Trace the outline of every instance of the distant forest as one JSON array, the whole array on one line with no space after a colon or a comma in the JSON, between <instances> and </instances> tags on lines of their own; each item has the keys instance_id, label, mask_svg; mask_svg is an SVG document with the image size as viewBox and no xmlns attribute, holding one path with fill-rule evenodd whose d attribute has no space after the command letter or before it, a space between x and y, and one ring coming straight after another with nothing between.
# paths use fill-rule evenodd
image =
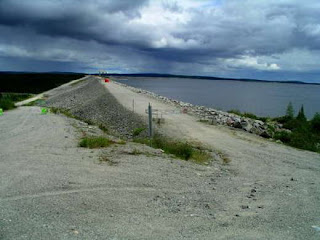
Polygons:
<instances>
[{"instance_id":1,"label":"distant forest","mask_svg":"<svg viewBox=\"0 0 320 240\"><path fill-rule=\"evenodd\" d=\"M85 76L84 74L74 73L16 73L0 72L0 92L25 93L32 93L34 94L43 92L59 86L72 80L78 79Z\"/></svg>"}]
</instances>

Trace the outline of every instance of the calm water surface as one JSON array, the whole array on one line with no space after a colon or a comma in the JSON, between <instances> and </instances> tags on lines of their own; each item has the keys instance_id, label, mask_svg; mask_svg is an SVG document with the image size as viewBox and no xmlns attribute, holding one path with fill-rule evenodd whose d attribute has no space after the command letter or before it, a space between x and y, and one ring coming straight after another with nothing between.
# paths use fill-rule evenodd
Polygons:
<instances>
[{"instance_id":1,"label":"calm water surface","mask_svg":"<svg viewBox=\"0 0 320 240\"><path fill-rule=\"evenodd\" d=\"M192 79L170 78L144 78L127 77L123 78L118 78L119 81L131 86L151 91L163 96L182 101L214 108L226 111L233 109L237 109L243 112L250 112L260 116L268 116L272 117L284 115L288 102L292 103L297 112L301 105L303 104L308 118L311 118L315 112L320 112L320 85L285 84L277 83L270 83L244 82L228 80L206 80Z\"/></svg>"}]
</instances>

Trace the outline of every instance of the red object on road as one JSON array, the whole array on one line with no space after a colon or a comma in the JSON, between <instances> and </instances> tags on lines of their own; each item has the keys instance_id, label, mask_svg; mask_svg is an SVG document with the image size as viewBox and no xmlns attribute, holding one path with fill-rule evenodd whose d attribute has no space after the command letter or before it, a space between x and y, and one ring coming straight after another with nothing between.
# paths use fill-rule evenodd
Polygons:
<instances>
[{"instance_id":1,"label":"red object on road","mask_svg":"<svg viewBox=\"0 0 320 240\"><path fill-rule=\"evenodd\" d=\"M111 81L107 78L105 78L105 83L109 83Z\"/></svg>"}]
</instances>

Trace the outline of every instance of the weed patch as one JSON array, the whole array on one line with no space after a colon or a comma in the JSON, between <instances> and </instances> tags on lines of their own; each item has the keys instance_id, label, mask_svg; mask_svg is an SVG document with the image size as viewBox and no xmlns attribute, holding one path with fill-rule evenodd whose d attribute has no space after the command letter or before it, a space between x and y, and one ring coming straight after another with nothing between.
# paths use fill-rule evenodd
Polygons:
<instances>
[{"instance_id":1,"label":"weed patch","mask_svg":"<svg viewBox=\"0 0 320 240\"><path fill-rule=\"evenodd\" d=\"M178 158L185 160L190 160L198 163L202 163L209 162L211 158L212 158L210 154L202 150L201 149L200 151L198 146L196 147L190 144L190 143L178 141L177 140L169 139L161 135L155 135L152 139L144 138L134 139L134 142L145 144L154 148L162 149L165 153L170 154L172 154Z\"/></svg>"},{"instance_id":2,"label":"weed patch","mask_svg":"<svg viewBox=\"0 0 320 240\"><path fill-rule=\"evenodd\" d=\"M79 145L81 147L93 149L94 148L102 148L110 146L112 144L114 144L114 142L104 137L85 137L80 140Z\"/></svg>"},{"instance_id":3,"label":"weed patch","mask_svg":"<svg viewBox=\"0 0 320 240\"><path fill-rule=\"evenodd\" d=\"M109 132L108 128L104 125L103 124L99 124L98 126L103 132L108 133Z\"/></svg>"},{"instance_id":4,"label":"weed patch","mask_svg":"<svg viewBox=\"0 0 320 240\"><path fill-rule=\"evenodd\" d=\"M140 128L142 127L138 128L135 128L133 131L133 135L132 133L133 137L135 137L139 136L142 132L146 130L146 128Z\"/></svg>"}]
</instances>

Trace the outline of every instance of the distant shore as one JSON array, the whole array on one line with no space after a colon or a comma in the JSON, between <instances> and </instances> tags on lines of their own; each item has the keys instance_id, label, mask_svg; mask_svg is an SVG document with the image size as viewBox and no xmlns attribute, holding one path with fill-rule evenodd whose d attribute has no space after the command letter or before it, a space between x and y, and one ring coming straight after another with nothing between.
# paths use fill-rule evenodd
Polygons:
<instances>
[{"instance_id":1,"label":"distant shore","mask_svg":"<svg viewBox=\"0 0 320 240\"><path fill-rule=\"evenodd\" d=\"M233 81L250 82L267 83L296 84L297 84L320 85L320 83L314 83L301 81L287 80L279 81L281 80L262 80L258 79L240 78L235 78L215 77L207 76L187 75L181 75L167 74L147 73L143 73L139 74L108 74L108 76L112 76L131 77L150 77L157 78L155 77L168 78L187 78L191 79L210 80L218 80Z\"/></svg>"}]
</instances>

